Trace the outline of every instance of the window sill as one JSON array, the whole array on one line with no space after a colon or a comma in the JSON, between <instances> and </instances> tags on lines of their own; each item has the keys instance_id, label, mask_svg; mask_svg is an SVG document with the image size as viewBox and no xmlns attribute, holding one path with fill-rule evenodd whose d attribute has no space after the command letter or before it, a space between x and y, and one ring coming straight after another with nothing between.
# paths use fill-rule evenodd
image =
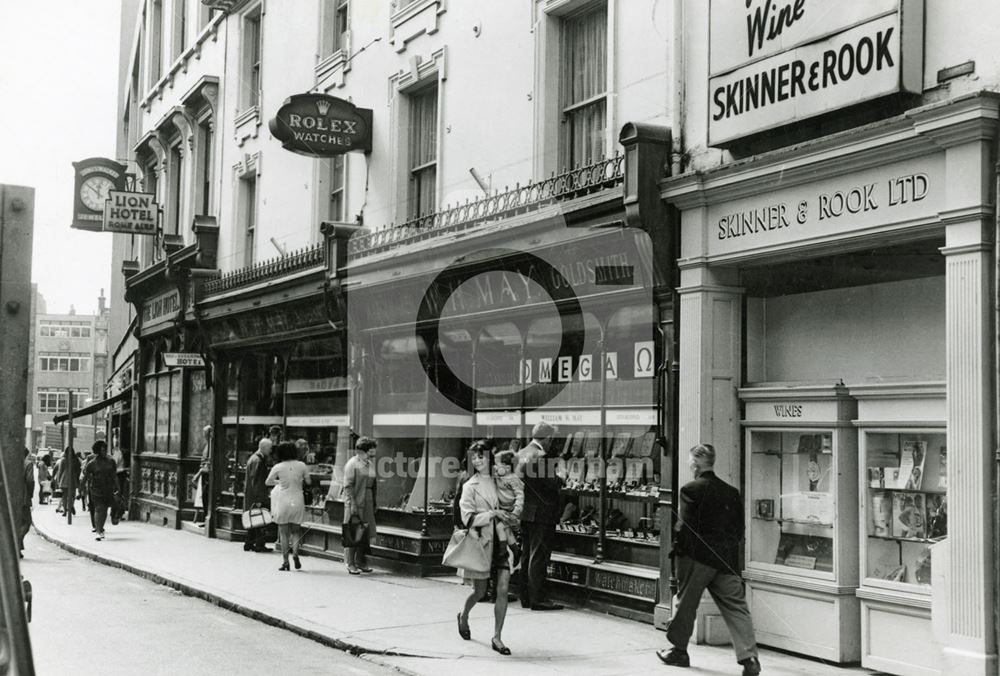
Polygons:
<instances>
[{"instance_id":1,"label":"window sill","mask_svg":"<svg viewBox=\"0 0 1000 676\"><path fill-rule=\"evenodd\" d=\"M257 138L260 125L260 110L258 105L255 105L236 115L234 122L235 139L238 145L242 146L248 138Z\"/></svg>"},{"instance_id":2,"label":"window sill","mask_svg":"<svg viewBox=\"0 0 1000 676\"><path fill-rule=\"evenodd\" d=\"M398 53L405 50L409 42L422 34L435 34L439 28L439 16L446 11L446 0L416 0L405 7L393 13L390 18L392 31L391 42Z\"/></svg>"},{"instance_id":3,"label":"window sill","mask_svg":"<svg viewBox=\"0 0 1000 676\"><path fill-rule=\"evenodd\" d=\"M336 51L318 63L315 68L315 74L316 84L319 89L325 92L336 87L343 87L345 73L350 69L347 55L348 49L341 48Z\"/></svg>"}]
</instances>

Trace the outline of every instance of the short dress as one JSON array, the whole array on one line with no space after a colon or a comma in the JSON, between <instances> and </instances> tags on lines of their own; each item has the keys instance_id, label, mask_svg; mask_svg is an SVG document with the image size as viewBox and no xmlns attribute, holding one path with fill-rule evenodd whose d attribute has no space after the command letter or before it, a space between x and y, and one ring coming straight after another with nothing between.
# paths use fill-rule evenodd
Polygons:
<instances>
[{"instance_id":1,"label":"short dress","mask_svg":"<svg viewBox=\"0 0 1000 676\"><path fill-rule=\"evenodd\" d=\"M309 476L308 467L302 461L295 460L280 462L272 468L265 483L274 486L270 494L272 519L278 524L301 524L305 519L305 509L303 487Z\"/></svg>"}]
</instances>

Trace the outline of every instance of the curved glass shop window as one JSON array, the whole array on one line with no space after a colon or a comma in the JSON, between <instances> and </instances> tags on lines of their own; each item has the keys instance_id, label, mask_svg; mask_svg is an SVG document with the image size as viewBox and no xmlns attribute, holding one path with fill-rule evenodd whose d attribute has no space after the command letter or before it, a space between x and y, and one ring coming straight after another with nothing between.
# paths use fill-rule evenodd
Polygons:
<instances>
[{"instance_id":1,"label":"curved glass shop window","mask_svg":"<svg viewBox=\"0 0 1000 676\"><path fill-rule=\"evenodd\" d=\"M521 330L510 321L488 325L480 329L476 339L475 358L475 366L476 408L520 408L522 386L519 379L519 370L523 338Z\"/></svg>"},{"instance_id":2,"label":"curved glass shop window","mask_svg":"<svg viewBox=\"0 0 1000 676\"><path fill-rule=\"evenodd\" d=\"M426 408L426 397L427 379L419 358L428 352L426 343L422 337L415 335L403 335L377 341L372 367L372 376L374 380L375 398L374 404L377 412L397 413L406 412L424 412Z\"/></svg>"},{"instance_id":3,"label":"curved glass shop window","mask_svg":"<svg viewBox=\"0 0 1000 676\"><path fill-rule=\"evenodd\" d=\"M579 354L558 357L564 331L575 331L563 324L559 316L543 317L532 322L528 328L522 369L523 383L539 386L525 391L525 406L536 407L541 405L558 406L597 406L601 404L600 372L595 366L600 360L600 324L593 314L586 311L583 315L582 336L578 331L568 336L571 342L580 346Z\"/></svg>"},{"instance_id":4,"label":"curved glass shop window","mask_svg":"<svg viewBox=\"0 0 1000 676\"><path fill-rule=\"evenodd\" d=\"M606 338L606 366L608 382L606 405L655 406L655 332L653 308L649 304L623 307L613 313L607 325Z\"/></svg>"},{"instance_id":5,"label":"curved glass shop window","mask_svg":"<svg viewBox=\"0 0 1000 676\"><path fill-rule=\"evenodd\" d=\"M458 395L464 388L460 389L460 385L464 384L470 388L474 386L475 370L473 362L473 337L470 331L463 328L440 328L435 354L436 386L439 391L450 398L454 397L462 401L462 408L471 411L473 407L473 401L465 401Z\"/></svg>"},{"instance_id":6,"label":"curved glass shop window","mask_svg":"<svg viewBox=\"0 0 1000 676\"><path fill-rule=\"evenodd\" d=\"M282 358L271 354L255 354L246 356L242 362L239 376L240 416L274 416L279 417L283 416L284 382L285 367Z\"/></svg>"}]
</instances>

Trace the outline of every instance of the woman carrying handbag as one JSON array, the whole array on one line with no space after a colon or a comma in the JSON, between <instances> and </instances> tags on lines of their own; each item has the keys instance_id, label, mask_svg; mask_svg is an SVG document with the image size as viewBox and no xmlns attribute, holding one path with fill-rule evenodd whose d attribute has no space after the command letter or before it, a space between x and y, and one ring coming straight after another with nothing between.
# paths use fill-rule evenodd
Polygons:
<instances>
[{"instance_id":1,"label":"woman carrying handbag","mask_svg":"<svg viewBox=\"0 0 1000 676\"><path fill-rule=\"evenodd\" d=\"M496 600L494 606L494 634L491 641L491 648L502 655L510 655L511 651L504 644L501 637L507 610L510 570L506 548L497 542L496 528L498 521L506 522L506 515L500 509L498 496L492 475L492 459L490 450L485 442L478 441L470 449L470 460L474 473L463 486L460 503L462 523L467 525L469 531L467 538L476 538L485 551L488 564L485 571L463 569L463 576L473 582L473 589L457 617L459 634L465 640L471 640L471 632L468 622L470 612L486 593L491 573L496 575Z\"/></svg>"},{"instance_id":2,"label":"woman carrying handbag","mask_svg":"<svg viewBox=\"0 0 1000 676\"><path fill-rule=\"evenodd\" d=\"M366 555L370 545L370 541L375 532L375 501L376 485L375 458L377 442L369 437L361 437L356 444L356 455L347 462L344 469L344 481L342 491L344 498L344 508L342 534L345 560L349 574L354 575L373 572L367 564Z\"/></svg>"}]
</instances>

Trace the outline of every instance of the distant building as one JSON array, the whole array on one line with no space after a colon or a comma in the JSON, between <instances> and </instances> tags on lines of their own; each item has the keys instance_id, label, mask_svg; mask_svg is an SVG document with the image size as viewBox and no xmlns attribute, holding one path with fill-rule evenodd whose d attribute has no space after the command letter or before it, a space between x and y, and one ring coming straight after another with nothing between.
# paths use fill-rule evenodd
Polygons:
<instances>
[{"instance_id":1,"label":"distant building","mask_svg":"<svg viewBox=\"0 0 1000 676\"><path fill-rule=\"evenodd\" d=\"M109 310L102 288L96 315L79 315L72 307L68 314L46 314L44 300L36 290L33 303L33 327L30 345L32 358L29 367L29 383L31 418L31 448L61 448L69 444L65 431L52 422L55 415L69 413L71 392L73 410L78 410L103 397L104 384L106 380L108 351L107 344ZM101 412L74 421L76 445L79 449L87 448L104 434L105 414Z\"/></svg>"}]
</instances>

